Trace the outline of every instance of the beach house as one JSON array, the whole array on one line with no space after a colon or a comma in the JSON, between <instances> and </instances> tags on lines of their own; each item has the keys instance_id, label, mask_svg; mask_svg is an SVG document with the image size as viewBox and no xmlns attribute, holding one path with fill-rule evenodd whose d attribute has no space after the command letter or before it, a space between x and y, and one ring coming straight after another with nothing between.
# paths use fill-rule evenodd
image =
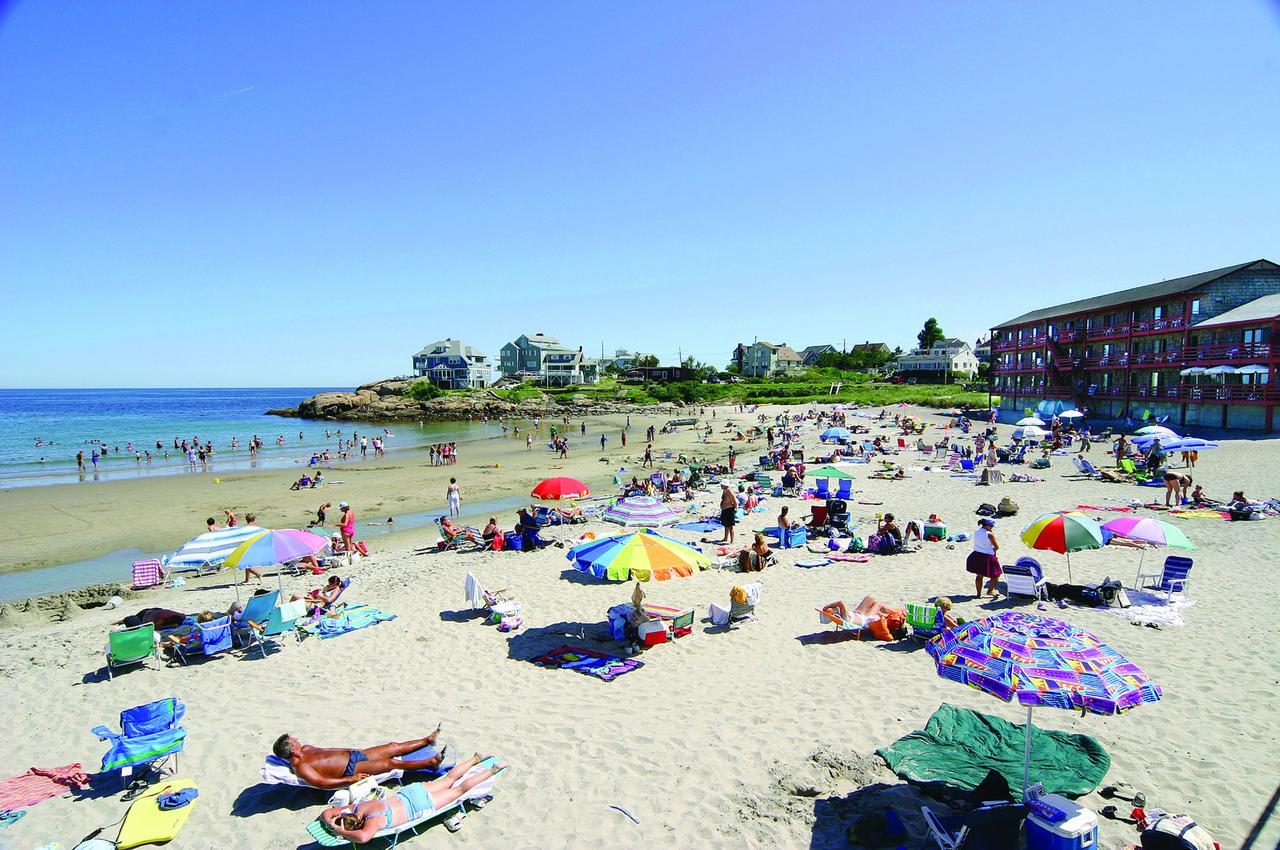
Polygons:
<instances>
[{"instance_id":1,"label":"beach house","mask_svg":"<svg viewBox=\"0 0 1280 850\"><path fill-rule=\"evenodd\" d=\"M785 343L775 344L763 341L758 341L746 348L742 374L748 377L763 377L796 373L803 368L802 357Z\"/></svg>"},{"instance_id":2,"label":"beach house","mask_svg":"<svg viewBox=\"0 0 1280 850\"><path fill-rule=\"evenodd\" d=\"M433 384L444 389L459 389L485 387L491 382L491 365L487 356L463 341L447 338L428 345L413 356L412 364L414 376L427 378Z\"/></svg>"},{"instance_id":3,"label":"beach house","mask_svg":"<svg viewBox=\"0 0 1280 850\"><path fill-rule=\"evenodd\" d=\"M971 378L977 373L979 364L976 355L967 342L954 338L947 338L936 342L928 349L917 348L898 356L897 368L908 380L913 379L918 383L949 382L955 378Z\"/></svg>"},{"instance_id":4,"label":"beach house","mask_svg":"<svg viewBox=\"0 0 1280 850\"><path fill-rule=\"evenodd\" d=\"M832 345L826 344L808 346L799 352L803 366L812 366L816 365L818 358L827 353L833 353L839 351Z\"/></svg>"},{"instance_id":5,"label":"beach house","mask_svg":"<svg viewBox=\"0 0 1280 850\"><path fill-rule=\"evenodd\" d=\"M500 351L500 370L504 376L522 376L553 386L596 383L599 376L599 361L585 356L581 347L574 349L561 344L558 338L541 333L523 334L513 341L503 345Z\"/></svg>"},{"instance_id":6,"label":"beach house","mask_svg":"<svg viewBox=\"0 0 1280 850\"><path fill-rule=\"evenodd\" d=\"M1279 394L1276 383L1280 357L1276 341L1280 328L1280 265L1265 259L1257 260L1034 310L1004 321L993 329L989 390L998 396L1002 418L1017 418L1028 408L1049 412L1063 406L1089 411L1100 418L1169 418L1170 424L1273 431Z\"/></svg>"}]
</instances>

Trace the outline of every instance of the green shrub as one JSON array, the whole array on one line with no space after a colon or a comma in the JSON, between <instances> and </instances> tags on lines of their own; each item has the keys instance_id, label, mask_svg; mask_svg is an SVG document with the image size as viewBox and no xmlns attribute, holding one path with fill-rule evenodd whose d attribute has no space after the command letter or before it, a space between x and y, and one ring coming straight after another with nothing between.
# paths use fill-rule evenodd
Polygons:
<instances>
[{"instance_id":1,"label":"green shrub","mask_svg":"<svg viewBox=\"0 0 1280 850\"><path fill-rule=\"evenodd\" d=\"M428 381L417 381L408 388L405 394L410 398L420 402L432 400L444 395L445 391Z\"/></svg>"}]
</instances>

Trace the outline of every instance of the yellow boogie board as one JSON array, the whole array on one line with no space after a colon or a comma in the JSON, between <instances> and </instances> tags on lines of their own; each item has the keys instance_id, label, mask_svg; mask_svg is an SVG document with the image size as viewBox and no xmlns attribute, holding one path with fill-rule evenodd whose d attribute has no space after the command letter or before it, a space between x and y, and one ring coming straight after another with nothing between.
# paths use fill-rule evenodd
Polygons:
<instances>
[{"instance_id":1,"label":"yellow boogie board","mask_svg":"<svg viewBox=\"0 0 1280 850\"><path fill-rule=\"evenodd\" d=\"M149 789L132 803L122 824L116 844L120 850L169 841L178 835L198 801L194 800L181 808L170 810L160 810L157 801L159 796L189 787L196 787L196 783L189 779L179 778L161 782Z\"/></svg>"}]
</instances>

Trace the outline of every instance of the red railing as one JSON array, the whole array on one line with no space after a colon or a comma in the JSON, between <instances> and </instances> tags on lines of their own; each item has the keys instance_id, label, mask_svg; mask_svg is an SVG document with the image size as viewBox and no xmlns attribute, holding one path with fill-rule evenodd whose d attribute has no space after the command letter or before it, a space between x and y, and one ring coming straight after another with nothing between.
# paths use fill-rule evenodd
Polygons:
<instances>
[{"instance_id":1,"label":"red railing","mask_svg":"<svg viewBox=\"0 0 1280 850\"><path fill-rule=\"evenodd\" d=\"M1273 348L1270 343L1221 343L1188 347L1184 352L1183 361L1188 364L1202 364L1241 361L1271 360Z\"/></svg>"},{"instance_id":2,"label":"red railing","mask_svg":"<svg viewBox=\"0 0 1280 850\"><path fill-rule=\"evenodd\" d=\"M1082 331L1075 329L1064 329L1056 331L1052 338L1057 342L1062 343L1074 343L1081 339Z\"/></svg>"},{"instance_id":3,"label":"red railing","mask_svg":"<svg viewBox=\"0 0 1280 850\"><path fill-rule=\"evenodd\" d=\"M1112 338L1122 336L1127 336L1129 332L1129 324L1093 327L1087 330L1087 338L1092 339L1099 339Z\"/></svg>"},{"instance_id":4,"label":"red railing","mask_svg":"<svg viewBox=\"0 0 1280 850\"><path fill-rule=\"evenodd\" d=\"M1182 364L1183 360L1182 351L1157 352L1135 352L1128 357L1130 367L1144 366L1153 367Z\"/></svg>"},{"instance_id":5,"label":"red railing","mask_svg":"<svg viewBox=\"0 0 1280 850\"><path fill-rule=\"evenodd\" d=\"M1185 325L1185 320L1181 317L1147 320L1132 323L1131 327L1132 333L1145 333L1177 330L1182 329Z\"/></svg>"},{"instance_id":6,"label":"red railing","mask_svg":"<svg viewBox=\"0 0 1280 850\"><path fill-rule=\"evenodd\" d=\"M1015 349L1017 346L1017 340L1002 340L997 342L992 343L992 351L1006 351Z\"/></svg>"}]
</instances>

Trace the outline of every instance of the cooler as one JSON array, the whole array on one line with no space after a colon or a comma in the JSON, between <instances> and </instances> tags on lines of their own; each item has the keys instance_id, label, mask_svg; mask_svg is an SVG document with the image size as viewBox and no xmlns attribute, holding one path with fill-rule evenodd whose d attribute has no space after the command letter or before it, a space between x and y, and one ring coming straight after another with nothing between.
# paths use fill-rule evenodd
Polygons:
<instances>
[{"instance_id":1,"label":"cooler","mask_svg":"<svg viewBox=\"0 0 1280 850\"><path fill-rule=\"evenodd\" d=\"M667 642L668 635L666 625L663 621L657 620L652 620L639 624L638 629L638 635L640 642L647 646L652 646L658 644Z\"/></svg>"},{"instance_id":2,"label":"cooler","mask_svg":"<svg viewBox=\"0 0 1280 850\"><path fill-rule=\"evenodd\" d=\"M941 541L947 539L947 528L945 525L924 523L922 535L926 540L933 539Z\"/></svg>"},{"instance_id":3,"label":"cooler","mask_svg":"<svg viewBox=\"0 0 1280 850\"><path fill-rule=\"evenodd\" d=\"M1098 839L1098 820L1094 812L1064 797L1054 794L1046 794L1039 797L1036 802L1055 811L1060 818L1050 818L1033 808L1026 821L1025 830L1027 850L1096 850Z\"/></svg>"}]
</instances>

